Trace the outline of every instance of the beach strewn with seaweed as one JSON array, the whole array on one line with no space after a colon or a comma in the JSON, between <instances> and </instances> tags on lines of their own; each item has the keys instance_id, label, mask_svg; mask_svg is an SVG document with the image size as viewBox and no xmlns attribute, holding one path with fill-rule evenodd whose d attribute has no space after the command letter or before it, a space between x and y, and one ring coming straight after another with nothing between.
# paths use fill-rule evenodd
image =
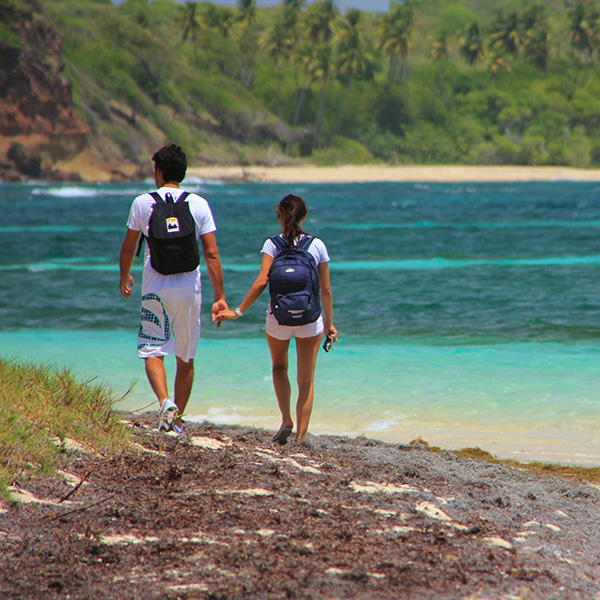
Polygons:
<instances>
[{"instance_id":1,"label":"beach strewn with seaweed","mask_svg":"<svg viewBox=\"0 0 600 600\"><path fill-rule=\"evenodd\" d=\"M0 595L13 600L65 598L126 600L131 598L192 599L288 598L433 599L594 599L600 592L598 507L600 492L596 486L507 466L460 458L451 453L433 453L423 445L387 444L363 438L310 436L308 444L272 448L268 431L252 428L190 423L183 438L157 433L154 414L127 419L136 447L108 458L63 439L66 463L59 479L17 476L11 493L21 501L20 508L0 511Z\"/></svg>"}]
</instances>

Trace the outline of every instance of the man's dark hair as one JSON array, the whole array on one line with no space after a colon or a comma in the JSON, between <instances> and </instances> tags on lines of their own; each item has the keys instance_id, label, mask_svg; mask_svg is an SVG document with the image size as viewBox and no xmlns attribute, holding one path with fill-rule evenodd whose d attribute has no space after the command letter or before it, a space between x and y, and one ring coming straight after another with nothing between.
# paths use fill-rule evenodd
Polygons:
<instances>
[{"instance_id":1,"label":"man's dark hair","mask_svg":"<svg viewBox=\"0 0 600 600\"><path fill-rule=\"evenodd\" d=\"M187 161L186 156L181 147L171 144L171 145L162 147L153 155L152 159L155 164L155 168L161 169L165 182L175 182L179 183L184 179L187 168Z\"/></svg>"}]
</instances>

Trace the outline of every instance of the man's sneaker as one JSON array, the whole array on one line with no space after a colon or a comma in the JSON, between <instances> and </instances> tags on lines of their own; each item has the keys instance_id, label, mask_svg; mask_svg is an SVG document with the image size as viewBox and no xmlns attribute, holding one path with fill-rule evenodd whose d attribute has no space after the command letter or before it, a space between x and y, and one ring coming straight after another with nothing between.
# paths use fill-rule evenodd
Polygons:
<instances>
[{"instance_id":1,"label":"man's sneaker","mask_svg":"<svg viewBox=\"0 0 600 600\"><path fill-rule=\"evenodd\" d=\"M159 424L158 429L162 432L167 432L173 430L174 419L176 418L178 411L177 406L169 399L165 399L159 411Z\"/></svg>"},{"instance_id":2,"label":"man's sneaker","mask_svg":"<svg viewBox=\"0 0 600 600\"><path fill-rule=\"evenodd\" d=\"M179 426L174 423L173 422L172 430L175 434L179 436L184 434L184 429L183 424L179 425Z\"/></svg>"}]
</instances>

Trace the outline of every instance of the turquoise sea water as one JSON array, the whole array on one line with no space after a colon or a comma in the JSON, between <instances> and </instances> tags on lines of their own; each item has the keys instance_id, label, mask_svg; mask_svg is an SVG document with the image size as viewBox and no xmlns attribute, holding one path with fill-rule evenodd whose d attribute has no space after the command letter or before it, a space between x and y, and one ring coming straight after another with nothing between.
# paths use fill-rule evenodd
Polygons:
<instances>
[{"instance_id":1,"label":"turquoise sea water","mask_svg":"<svg viewBox=\"0 0 600 600\"><path fill-rule=\"evenodd\" d=\"M330 252L336 323L341 337L333 352L319 356L311 432L366 436L405 443L417 437L447 448L479 446L501 456L600 466L600 418L596 407L600 377L600 284L599 280L600 184L569 182L502 184L228 184L190 180L184 186L207 197L215 214L230 306L238 305L257 272L263 240L278 229L272 206L290 191L304 196L311 210L305 228L325 241ZM4 355L68 366L86 377L97 375L120 395L136 380L134 389L121 403L122 409L141 410L154 400L135 354L140 289L129 302L118 293L118 255L131 199L151 185L1 185L0 205L4 219L0 227L0 353ZM217 329L210 323L209 302L205 302L203 332L196 364L196 381L188 409L188 419L244 424L276 429L280 421L270 381L270 363L263 330L266 295L240 320ZM141 270L138 262L133 272L141 284Z\"/></svg>"}]
</instances>

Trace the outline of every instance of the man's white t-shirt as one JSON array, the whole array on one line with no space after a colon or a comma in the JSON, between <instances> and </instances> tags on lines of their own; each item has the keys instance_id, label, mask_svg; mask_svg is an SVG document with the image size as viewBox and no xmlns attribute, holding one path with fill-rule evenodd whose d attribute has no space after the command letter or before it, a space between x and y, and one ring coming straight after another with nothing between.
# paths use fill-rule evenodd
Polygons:
<instances>
[{"instance_id":1,"label":"man's white t-shirt","mask_svg":"<svg viewBox=\"0 0 600 600\"><path fill-rule=\"evenodd\" d=\"M201 290L201 275L200 266L195 271L164 276L151 267L149 247L146 242L144 261L144 267L142 289L142 296L151 293L158 293L165 289L180 287L194 289L198 294ZM186 199L189 204L190 210L195 222L197 237L217 231L208 202L197 194L190 193ZM147 236L149 224L149 220L155 200L150 194L146 193L135 198L131 207L127 223L127 227L132 230L140 231ZM169 192L175 201L184 190L168 187L163 187L156 191L164 198Z\"/></svg>"}]
</instances>

